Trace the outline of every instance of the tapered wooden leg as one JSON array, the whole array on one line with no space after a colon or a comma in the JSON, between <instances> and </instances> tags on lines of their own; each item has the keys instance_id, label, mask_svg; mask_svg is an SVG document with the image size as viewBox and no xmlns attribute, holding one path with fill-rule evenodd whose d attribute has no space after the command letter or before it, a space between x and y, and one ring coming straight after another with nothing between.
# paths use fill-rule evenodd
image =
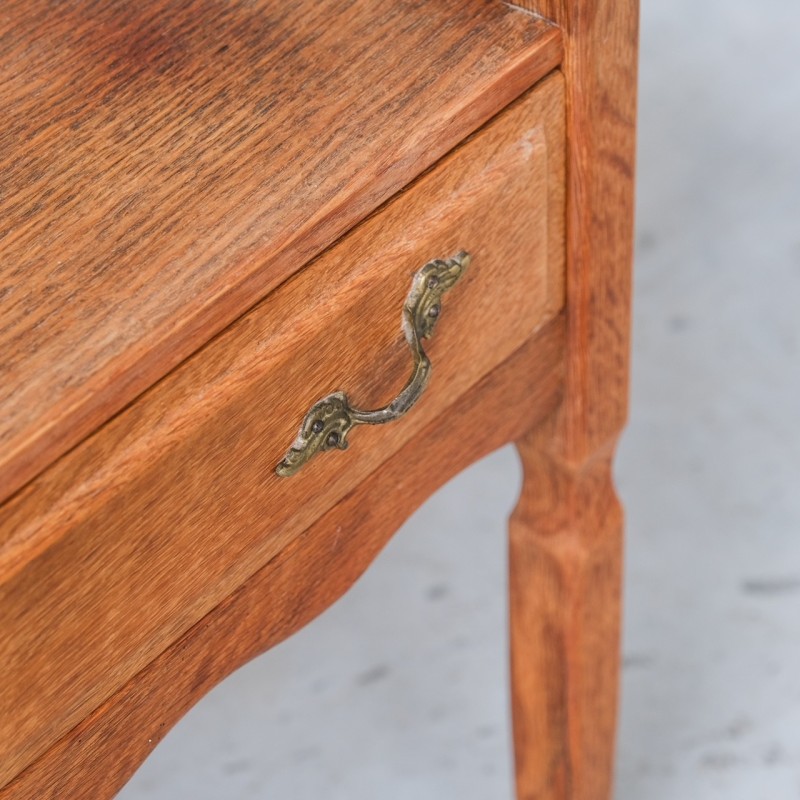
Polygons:
<instances>
[{"instance_id":1,"label":"tapered wooden leg","mask_svg":"<svg viewBox=\"0 0 800 800\"><path fill-rule=\"evenodd\" d=\"M518 800L610 800L617 700L622 517L611 479L612 446L626 418L633 217L638 18L638 0L516 0L518 4L555 22L563 32L567 119L566 314L568 327L563 406L550 431L530 435L518 444L526 475L522 496L511 523L511 651Z\"/></svg>"},{"instance_id":2,"label":"tapered wooden leg","mask_svg":"<svg viewBox=\"0 0 800 800\"><path fill-rule=\"evenodd\" d=\"M518 800L609 800L611 795L619 671L622 514L611 479L611 446L578 464L565 460L545 431L517 442L525 473L522 495L510 523L510 607L512 702Z\"/></svg>"}]
</instances>

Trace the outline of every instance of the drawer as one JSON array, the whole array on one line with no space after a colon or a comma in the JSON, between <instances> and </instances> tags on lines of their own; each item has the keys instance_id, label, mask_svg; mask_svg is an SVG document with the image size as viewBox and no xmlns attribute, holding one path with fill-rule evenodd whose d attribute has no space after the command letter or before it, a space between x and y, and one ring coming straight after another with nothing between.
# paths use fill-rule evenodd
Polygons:
<instances>
[{"instance_id":1,"label":"drawer","mask_svg":"<svg viewBox=\"0 0 800 800\"><path fill-rule=\"evenodd\" d=\"M0 786L34 759L252 575L433 420L446 427L449 408L468 402L471 387L517 350L563 307L564 146L562 81L557 73L544 81L372 215L0 508L4 571L13 576L0 587L0 659L4 672L0 706ZM416 273L428 260L450 258L463 249L471 254L470 268L443 297L435 333L424 345L432 364L431 380L413 410L387 425L360 425L349 434L349 449L319 453L290 478L275 473L308 410L322 397L340 389L359 408L381 408L393 400L411 375L412 355L402 327L402 310ZM476 435L491 420L476 420Z\"/></svg>"}]
</instances>

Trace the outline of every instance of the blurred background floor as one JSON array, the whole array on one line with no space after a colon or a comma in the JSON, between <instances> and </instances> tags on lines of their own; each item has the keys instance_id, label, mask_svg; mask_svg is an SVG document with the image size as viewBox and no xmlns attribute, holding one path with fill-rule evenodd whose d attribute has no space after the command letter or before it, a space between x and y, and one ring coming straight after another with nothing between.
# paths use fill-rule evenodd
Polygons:
<instances>
[{"instance_id":1,"label":"blurred background floor","mask_svg":"<svg viewBox=\"0 0 800 800\"><path fill-rule=\"evenodd\" d=\"M642 9L639 180L632 414L617 460L618 483L628 514L623 696L616 800L793 800L800 797L800 42L800 4L795 0L644 1ZM202 701L171 733L122 793L123 800L316 799L461 799L512 798L506 686L504 524L520 485L514 450L506 449L477 464L436 495L401 531L352 593L304 631L234 675Z\"/></svg>"}]
</instances>

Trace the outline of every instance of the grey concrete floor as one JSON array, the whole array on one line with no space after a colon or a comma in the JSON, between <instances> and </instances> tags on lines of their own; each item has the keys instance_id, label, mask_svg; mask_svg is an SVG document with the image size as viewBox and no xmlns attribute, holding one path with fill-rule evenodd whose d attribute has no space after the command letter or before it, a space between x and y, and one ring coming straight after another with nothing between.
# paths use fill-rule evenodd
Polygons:
<instances>
[{"instance_id":1,"label":"grey concrete floor","mask_svg":"<svg viewBox=\"0 0 800 800\"><path fill-rule=\"evenodd\" d=\"M616 474L628 511L625 645L616 800L787 800L800 798L800 79L800 6L796 0L721 0L661 2L643 0L638 225L631 422L622 441ZM512 797L506 685L504 522L519 488L519 469L514 452L506 448L463 473L416 514L350 594L304 631L232 676L198 705L172 732L121 794L123 800L365 798L429 800Z\"/></svg>"}]
</instances>

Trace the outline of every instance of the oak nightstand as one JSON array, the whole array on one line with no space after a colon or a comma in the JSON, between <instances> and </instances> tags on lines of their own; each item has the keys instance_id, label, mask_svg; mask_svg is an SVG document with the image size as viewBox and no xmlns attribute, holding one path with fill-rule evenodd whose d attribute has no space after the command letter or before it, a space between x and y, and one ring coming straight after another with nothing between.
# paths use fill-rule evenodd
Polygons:
<instances>
[{"instance_id":1,"label":"oak nightstand","mask_svg":"<svg viewBox=\"0 0 800 800\"><path fill-rule=\"evenodd\" d=\"M0 12L0 748L0 798L111 798L187 708L237 666L297 630L346 591L404 519L443 482L483 454L516 441L527 473L510 532L512 690L518 797L593 800L609 798L617 695L622 516L611 482L610 460L626 414L637 28L633 1L532 0L525 9L497 0L355 2L6 0Z\"/></svg>"}]
</instances>

